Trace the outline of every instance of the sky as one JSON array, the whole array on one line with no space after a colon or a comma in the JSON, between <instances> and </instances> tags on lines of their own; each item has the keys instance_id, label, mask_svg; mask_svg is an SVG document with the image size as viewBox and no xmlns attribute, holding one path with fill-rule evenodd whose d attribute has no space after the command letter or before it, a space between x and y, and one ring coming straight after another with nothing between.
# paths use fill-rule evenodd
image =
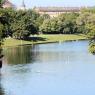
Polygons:
<instances>
[{"instance_id":1,"label":"sky","mask_svg":"<svg viewBox=\"0 0 95 95\"><path fill-rule=\"evenodd\" d=\"M95 0L24 0L27 8L32 8L36 6L36 7L45 6L43 7L52 6L56 6L60 7L58 6L63 7L71 7L69 6L73 7L72 6L76 7L79 6L77 7L84 6L95 6ZM10 0L11 2L18 6L21 6L22 2L22 0Z\"/></svg>"}]
</instances>

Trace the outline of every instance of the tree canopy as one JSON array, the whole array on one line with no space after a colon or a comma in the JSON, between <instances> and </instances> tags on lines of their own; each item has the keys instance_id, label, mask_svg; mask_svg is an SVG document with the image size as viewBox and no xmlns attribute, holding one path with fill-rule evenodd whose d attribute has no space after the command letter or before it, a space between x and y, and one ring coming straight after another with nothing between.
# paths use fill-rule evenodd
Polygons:
<instances>
[{"instance_id":1,"label":"tree canopy","mask_svg":"<svg viewBox=\"0 0 95 95\"><path fill-rule=\"evenodd\" d=\"M43 34L75 34L73 33L79 34L81 33L87 35L88 38L92 40L94 40L95 40L95 8L86 8L82 9L80 13L66 13L62 14L57 17L54 17L52 18L47 14L40 15L39 13L35 12L35 10L16 10L8 8L7 9L3 9L2 6L2 1L4 0L0 0L0 32L0 41L4 38L9 36L19 40L22 39L26 39L31 35L42 33Z\"/></svg>"}]
</instances>

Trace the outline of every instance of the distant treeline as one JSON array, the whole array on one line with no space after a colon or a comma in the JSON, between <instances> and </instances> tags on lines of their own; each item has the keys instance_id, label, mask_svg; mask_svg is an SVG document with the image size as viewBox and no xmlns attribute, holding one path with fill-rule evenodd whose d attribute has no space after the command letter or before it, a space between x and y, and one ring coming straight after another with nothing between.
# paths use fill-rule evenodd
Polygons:
<instances>
[{"instance_id":1,"label":"distant treeline","mask_svg":"<svg viewBox=\"0 0 95 95\"><path fill-rule=\"evenodd\" d=\"M82 9L80 13L66 13L62 14L57 17L52 18L47 14L45 14L41 15L33 10L24 10L26 11L21 10L17 11L17 10L10 9L6 9L0 8L0 39L2 39L9 36L18 39L27 39L30 35L39 34L73 34L77 33L77 34L81 33L82 34L86 34L88 38L90 38L94 44L95 34L95 9L94 7L92 8L88 8ZM91 44L92 47L92 43Z\"/></svg>"},{"instance_id":2,"label":"distant treeline","mask_svg":"<svg viewBox=\"0 0 95 95\"><path fill-rule=\"evenodd\" d=\"M9 36L18 39L25 39L32 34L34 35L35 34L67 34L82 33L87 35L92 38L94 37L94 31L95 27L94 23L95 17L95 8L87 9L83 9L82 8L81 13L66 13L62 14L57 17L51 18L50 17L48 14L41 15L33 10L24 10L26 11L21 10L17 11L12 9L2 9L1 7L0 12L0 31L1 37L5 37Z\"/></svg>"}]
</instances>

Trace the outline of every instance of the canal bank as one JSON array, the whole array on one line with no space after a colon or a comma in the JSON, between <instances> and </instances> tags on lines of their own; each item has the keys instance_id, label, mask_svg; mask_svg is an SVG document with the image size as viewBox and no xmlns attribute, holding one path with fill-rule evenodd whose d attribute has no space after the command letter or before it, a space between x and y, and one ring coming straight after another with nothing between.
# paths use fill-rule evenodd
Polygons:
<instances>
[{"instance_id":1,"label":"canal bank","mask_svg":"<svg viewBox=\"0 0 95 95\"><path fill-rule=\"evenodd\" d=\"M82 40L86 40L87 39L85 35L81 34L67 34L63 35L59 34L60 35L41 35L31 36L27 41L25 40L19 40L11 38L6 38L3 43L3 47L10 47L22 45L27 45L36 44L40 44L53 43L58 42L71 41Z\"/></svg>"}]
</instances>

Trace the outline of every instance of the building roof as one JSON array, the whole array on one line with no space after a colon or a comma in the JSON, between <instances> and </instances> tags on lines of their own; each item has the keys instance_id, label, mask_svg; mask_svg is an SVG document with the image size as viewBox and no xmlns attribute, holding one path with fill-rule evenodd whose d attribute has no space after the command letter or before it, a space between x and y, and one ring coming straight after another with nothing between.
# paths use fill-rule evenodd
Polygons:
<instances>
[{"instance_id":1,"label":"building roof","mask_svg":"<svg viewBox=\"0 0 95 95\"><path fill-rule=\"evenodd\" d=\"M4 8L14 7L14 5L8 0L4 0L3 5Z\"/></svg>"},{"instance_id":2,"label":"building roof","mask_svg":"<svg viewBox=\"0 0 95 95\"><path fill-rule=\"evenodd\" d=\"M40 12L79 12L81 9L81 7L37 7L34 9Z\"/></svg>"}]
</instances>

